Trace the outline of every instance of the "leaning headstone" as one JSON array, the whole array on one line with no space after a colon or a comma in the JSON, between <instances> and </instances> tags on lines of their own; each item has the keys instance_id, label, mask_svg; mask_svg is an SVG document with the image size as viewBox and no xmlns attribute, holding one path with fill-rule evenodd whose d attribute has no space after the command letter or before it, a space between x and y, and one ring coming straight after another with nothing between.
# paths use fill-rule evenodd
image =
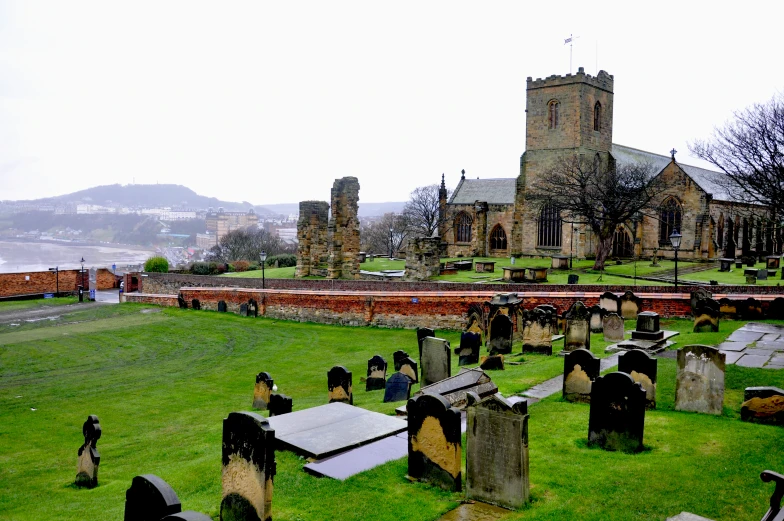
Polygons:
<instances>
[{"instance_id":1,"label":"leaning headstone","mask_svg":"<svg viewBox=\"0 0 784 521\"><path fill-rule=\"evenodd\" d=\"M539 306L531 310L523 310L523 345L522 349L523 353L531 352L552 355L552 339L553 335L557 334L557 317L554 317L551 310L552 306Z\"/></svg>"},{"instance_id":2,"label":"leaning headstone","mask_svg":"<svg viewBox=\"0 0 784 521\"><path fill-rule=\"evenodd\" d=\"M264 417L252 412L231 412L223 421L222 464L222 499L220 509L220 519L226 521L230 520L245 521L267 521L271 519L271 507L273 491L273 478L276 470L275 457L275 432Z\"/></svg>"},{"instance_id":3,"label":"leaning headstone","mask_svg":"<svg viewBox=\"0 0 784 521\"><path fill-rule=\"evenodd\" d=\"M187 302L184 298L180 292L177 297L179 309L187 309Z\"/></svg>"},{"instance_id":4,"label":"leaning headstone","mask_svg":"<svg viewBox=\"0 0 784 521\"><path fill-rule=\"evenodd\" d=\"M421 361L422 351L422 347L424 338L431 337L435 337L435 333L434 329L428 328L417 328L416 331L420 357Z\"/></svg>"},{"instance_id":5,"label":"leaning headstone","mask_svg":"<svg viewBox=\"0 0 784 521\"><path fill-rule=\"evenodd\" d=\"M329 370L327 374L329 396L329 403L338 402L348 403L353 406L352 373L343 366L334 366Z\"/></svg>"},{"instance_id":6,"label":"leaning headstone","mask_svg":"<svg viewBox=\"0 0 784 521\"><path fill-rule=\"evenodd\" d=\"M700 287L691 293L690 298L690 303L693 314L698 302L705 299L711 299L713 294L704 287Z\"/></svg>"},{"instance_id":7,"label":"leaning headstone","mask_svg":"<svg viewBox=\"0 0 784 521\"><path fill-rule=\"evenodd\" d=\"M181 504L176 493L164 480L152 473L133 477L131 486L126 492L126 496L124 516L124 521L157 521L166 516L181 512Z\"/></svg>"},{"instance_id":8,"label":"leaning headstone","mask_svg":"<svg viewBox=\"0 0 784 521\"><path fill-rule=\"evenodd\" d=\"M608 313L615 313L620 314L620 304L619 297L615 294L611 292L604 292L599 298L599 306L603 309Z\"/></svg>"},{"instance_id":9,"label":"leaning headstone","mask_svg":"<svg viewBox=\"0 0 784 521\"><path fill-rule=\"evenodd\" d=\"M777 425L784 425L784 390L774 387L750 387L745 389L744 396L744 401L741 407L741 419L744 421Z\"/></svg>"},{"instance_id":10,"label":"leaning headstone","mask_svg":"<svg viewBox=\"0 0 784 521\"><path fill-rule=\"evenodd\" d=\"M608 313L603 319L603 330L604 340L610 342L620 342L624 340L624 321L617 313Z\"/></svg>"},{"instance_id":11,"label":"leaning headstone","mask_svg":"<svg viewBox=\"0 0 784 521\"><path fill-rule=\"evenodd\" d=\"M512 320L509 316L499 312L494 315L489 324L487 346L490 354L508 354L512 352L513 338L513 324Z\"/></svg>"},{"instance_id":12,"label":"leaning headstone","mask_svg":"<svg viewBox=\"0 0 784 521\"><path fill-rule=\"evenodd\" d=\"M398 372L392 375L387 379L385 388L384 403L408 400L410 397L410 391L412 380L407 376Z\"/></svg>"},{"instance_id":13,"label":"leaning headstone","mask_svg":"<svg viewBox=\"0 0 784 521\"><path fill-rule=\"evenodd\" d=\"M589 308L590 317L589 320L589 324L591 332L597 333L601 333L603 330L603 318L606 313L600 306L594 305Z\"/></svg>"},{"instance_id":14,"label":"leaning headstone","mask_svg":"<svg viewBox=\"0 0 784 521\"><path fill-rule=\"evenodd\" d=\"M195 310L200 310L200 303L199 299L192 299L192 308Z\"/></svg>"},{"instance_id":15,"label":"leaning headstone","mask_svg":"<svg viewBox=\"0 0 784 521\"><path fill-rule=\"evenodd\" d=\"M494 395L481 400L475 393L468 393L467 419L466 466L466 496L470 499L474 499L512 509L520 509L529 499L529 469L527 400L519 401L513 405L499 395Z\"/></svg>"},{"instance_id":16,"label":"leaning headstone","mask_svg":"<svg viewBox=\"0 0 784 521\"><path fill-rule=\"evenodd\" d=\"M636 319L638 314L642 311L642 300L631 291L627 290L619 299L619 308L621 316L625 319Z\"/></svg>"},{"instance_id":17,"label":"leaning headstone","mask_svg":"<svg viewBox=\"0 0 784 521\"><path fill-rule=\"evenodd\" d=\"M675 410L682 411L690 411L710 414L721 415L723 411L725 365L726 355L714 347L702 345L688 345L678 350L677 365Z\"/></svg>"},{"instance_id":18,"label":"leaning headstone","mask_svg":"<svg viewBox=\"0 0 784 521\"><path fill-rule=\"evenodd\" d=\"M651 409L656 409L657 365L658 359L650 356L647 352L637 349L628 351L620 352L618 360L618 371L629 374L634 381L640 384L646 392L646 408Z\"/></svg>"},{"instance_id":19,"label":"leaning headstone","mask_svg":"<svg viewBox=\"0 0 784 521\"><path fill-rule=\"evenodd\" d=\"M409 357L405 357L407 358L402 359L398 371L407 376L411 379L413 383L419 383L418 370L418 364L412 359Z\"/></svg>"},{"instance_id":20,"label":"leaning headstone","mask_svg":"<svg viewBox=\"0 0 784 521\"><path fill-rule=\"evenodd\" d=\"M293 408L293 399L284 394L274 393L270 397L268 407L270 413L270 417L284 414L291 413Z\"/></svg>"},{"instance_id":21,"label":"leaning headstone","mask_svg":"<svg viewBox=\"0 0 784 521\"><path fill-rule=\"evenodd\" d=\"M461 366L475 364L479 362L479 358L481 346L481 337L480 333L465 332L461 333L460 346L454 350L459 357L458 366Z\"/></svg>"},{"instance_id":22,"label":"leaning headstone","mask_svg":"<svg viewBox=\"0 0 784 521\"><path fill-rule=\"evenodd\" d=\"M408 475L412 478L428 482L450 491L458 491L462 490L461 475L461 415L459 410L455 408L442 396L431 394L422 394L412 398L407 402L408 430Z\"/></svg>"},{"instance_id":23,"label":"leaning headstone","mask_svg":"<svg viewBox=\"0 0 784 521\"><path fill-rule=\"evenodd\" d=\"M451 353L448 341L440 338L430 337L425 337L422 343L422 356L420 360L422 375L422 385L425 386L435 383L451 376Z\"/></svg>"},{"instance_id":24,"label":"leaning headstone","mask_svg":"<svg viewBox=\"0 0 784 521\"><path fill-rule=\"evenodd\" d=\"M480 369L485 370L504 370L504 360L503 355L489 355L483 357L480 365Z\"/></svg>"},{"instance_id":25,"label":"leaning headstone","mask_svg":"<svg viewBox=\"0 0 784 521\"><path fill-rule=\"evenodd\" d=\"M89 415L87 420L83 423L83 431L84 443L78 450L78 461L77 472L75 483L77 486L90 488L97 486L98 482L98 469L100 462L100 454L96 447L97 443L101 436L102 430L97 416L93 415Z\"/></svg>"},{"instance_id":26,"label":"leaning headstone","mask_svg":"<svg viewBox=\"0 0 784 521\"><path fill-rule=\"evenodd\" d=\"M218 312L227 312L227 305L225 301L221 300L218 303L217 308Z\"/></svg>"},{"instance_id":27,"label":"leaning headstone","mask_svg":"<svg viewBox=\"0 0 784 521\"><path fill-rule=\"evenodd\" d=\"M600 360L588 350L584 349L578 349L568 353L564 358L564 374L562 393L564 399L571 402L590 403L592 383L599 376L600 370Z\"/></svg>"},{"instance_id":28,"label":"leaning headstone","mask_svg":"<svg viewBox=\"0 0 784 521\"><path fill-rule=\"evenodd\" d=\"M212 521L212 518L202 513L194 511L186 511L178 513L169 515L161 519L160 521Z\"/></svg>"},{"instance_id":29,"label":"leaning headstone","mask_svg":"<svg viewBox=\"0 0 784 521\"><path fill-rule=\"evenodd\" d=\"M267 409L273 389L274 382L270 374L266 372L261 372L256 375L256 382L254 387L253 406L254 409L263 410Z\"/></svg>"},{"instance_id":30,"label":"leaning headstone","mask_svg":"<svg viewBox=\"0 0 784 521\"><path fill-rule=\"evenodd\" d=\"M386 359L379 355L375 355L368 360L367 369L366 391L376 390L385 388L387 365Z\"/></svg>"},{"instance_id":31,"label":"leaning headstone","mask_svg":"<svg viewBox=\"0 0 784 521\"><path fill-rule=\"evenodd\" d=\"M398 350L393 353L393 359L394 367L395 371L400 371L401 364L403 360L409 357L408 353L402 350Z\"/></svg>"},{"instance_id":32,"label":"leaning headstone","mask_svg":"<svg viewBox=\"0 0 784 521\"><path fill-rule=\"evenodd\" d=\"M590 350L590 332L589 321L590 315L586 306L580 301L576 301L564 315L566 322L564 337L564 352L569 352L578 349L586 349Z\"/></svg>"},{"instance_id":33,"label":"leaning headstone","mask_svg":"<svg viewBox=\"0 0 784 521\"><path fill-rule=\"evenodd\" d=\"M628 452L640 452L643 448L643 437L646 402L646 394L642 387L627 374L622 372L614 372L597 378L593 383L590 408L588 444L597 445L606 450Z\"/></svg>"},{"instance_id":34,"label":"leaning headstone","mask_svg":"<svg viewBox=\"0 0 784 521\"><path fill-rule=\"evenodd\" d=\"M711 298L698 300L693 310L694 316L694 321L693 332L719 332L720 306L719 302Z\"/></svg>"}]
</instances>

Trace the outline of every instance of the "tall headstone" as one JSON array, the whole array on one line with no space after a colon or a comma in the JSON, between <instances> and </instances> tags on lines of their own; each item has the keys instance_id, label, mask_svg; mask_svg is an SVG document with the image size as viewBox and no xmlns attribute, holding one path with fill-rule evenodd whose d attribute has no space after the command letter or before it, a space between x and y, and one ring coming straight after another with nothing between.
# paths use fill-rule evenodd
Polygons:
<instances>
[{"instance_id":1,"label":"tall headstone","mask_svg":"<svg viewBox=\"0 0 784 521\"><path fill-rule=\"evenodd\" d=\"M385 388L386 379L387 363L383 357L379 355L375 355L368 360L367 370L366 391L376 390Z\"/></svg>"},{"instance_id":2,"label":"tall headstone","mask_svg":"<svg viewBox=\"0 0 784 521\"><path fill-rule=\"evenodd\" d=\"M638 314L642 311L642 300L631 291L627 290L619 299L619 307L621 316L627 320L636 319Z\"/></svg>"},{"instance_id":3,"label":"tall headstone","mask_svg":"<svg viewBox=\"0 0 784 521\"><path fill-rule=\"evenodd\" d=\"M490 354L508 354L512 352L513 336L513 323L511 318L507 315L500 313L496 313L490 321L489 328L487 345Z\"/></svg>"},{"instance_id":4,"label":"tall headstone","mask_svg":"<svg viewBox=\"0 0 784 521\"><path fill-rule=\"evenodd\" d=\"M427 337L423 339L422 348L422 356L420 360L422 373L422 385L426 386L440 381L451 376L451 353L448 341L440 338L431 337Z\"/></svg>"},{"instance_id":5,"label":"tall headstone","mask_svg":"<svg viewBox=\"0 0 784 521\"><path fill-rule=\"evenodd\" d=\"M656 409L657 365L658 359L650 356L647 352L637 349L628 351L620 352L618 360L618 371L629 374L633 381L639 383L646 392L646 408L651 409Z\"/></svg>"},{"instance_id":6,"label":"tall headstone","mask_svg":"<svg viewBox=\"0 0 784 521\"><path fill-rule=\"evenodd\" d=\"M614 372L606 375L597 377L593 384L591 395L588 442L600 446L606 450L629 452L638 452L643 450L643 438L646 400L644 391L639 383L634 382L628 374L621 372Z\"/></svg>"},{"instance_id":7,"label":"tall headstone","mask_svg":"<svg viewBox=\"0 0 784 521\"><path fill-rule=\"evenodd\" d=\"M384 403L409 400L410 396L410 390L412 382L409 377L401 373L397 372L392 375L387 379L385 388Z\"/></svg>"},{"instance_id":8,"label":"tall headstone","mask_svg":"<svg viewBox=\"0 0 784 521\"><path fill-rule=\"evenodd\" d=\"M529 499L529 469L527 401L523 400L512 405L498 394L481 399L474 392L469 392L467 409L466 476L466 496L470 499L474 499L512 509L520 509Z\"/></svg>"},{"instance_id":9,"label":"tall headstone","mask_svg":"<svg viewBox=\"0 0 784 521\"><path fill-rule=\"evenodd\" d=\"M334 366L327 372L329 403L338 402L346 403L353 405L352 373L343 366Z\"/></svg>"},{"instance_id":10,"label":"tall headstone","mask_svg":"<svg viewBox=\"0 0 784 521\"><path fill-rule=\"evenodd\" d=\"M523 313L523 345L522 349L523 353L531 352L552 355L552 339L553 335L557 334L557 317L554 317L551 310L552 306L538 306L531 310L525 310Z\"/></svg>"},{"instance_id":11,"label":"tall headstone","mask_svg":"<svg viewBox=\"0 0 784 521\"><path fill-rule=\"evenodd\" d=\"M413 383L419 383L419 379L418 364L414 360L409 357L405 357L407 358L402 359L400 365L399 372L407 376L411 379Z\"/></svg>"},{"instance_id":12,"label":"tall headstone","mask_svg":"<svg viewBox=\"0 0 784 521\"><path fill-rule=\"evenodd\" d=\"M744 392L744 401L741 406L741 420L746 421L760 423L765 423L775 425L784 425L784 390L774 387L747 387Z\"/></svg>"},{"instance_id":13,"label":"tall headstone","mask_svg":"<svg viewBox=\"0 0 784 521\"><path fill-rule=\"evenodd\" d=\"M591 332L600 333L603 331L603 318L606 313L600 306L594 305L589 308L590 317L589 322Z\"/></svg>"},{"instance_id":14,"label":"tall headstone","mask_svg":"<svg viewBox=\"0 0 784 521\"><path fill-rule=\"evenodd\" d=\"M181 504L176 493L164 480L152 473L133 477L131 486L126 492L126 497L124 515L124 521L158 521L163 517L181 512Z\"/></svg>"},{"instance_id":15,"label":"tall headstone","mask_svg":"<svg viewBox=\"0 0 784 521\"><path fill-rule=\"evenodd\" d=\"M461 418L460 411L452 406L444 397L432 394L422 394L412 398L407 402L408 430L408 475L412 478L431 483L447 490L458 491L462 490L461 475Z\"/></svg>"},{"instance_id":16,"label":"tall headstone","mask_svg":"<svg viewBox=\"0 0 784 521\"><path fill-rule=\"evenodd\" d=\"M688 411L719 415L723 413L723 404L726 355L714 347L702 345L688 345L678 350L677 363L675 409L679 411Z\"/></svg>"},{"instance_id":17,"label":"tall headstone","mask_svg":"<svg viewBox=\"0 0 784 521\"><path fill-rule=\"evenodd\" d=\"M454 350L459 357L458 366L470 365L478 363L481 347L481 337L480 333L466 332L461 333L460 346Z\"/></svg>"},{"instance_id":18,"label":"tall headstone","mask_svg":"<svg viewBox=\"0 0 784 521\"><path fill-rule=\"evenodd\" d=\"M268 409L270 413L270 417L284 414L291 413L293 408L293 399L285 394L276 393L272 393L269 400Z\"/></svg>"},{"instance_id":19,"label":"tall headstone","mask_svg":"<svg viewBox=\"0 0 784 521\"><path fill-rule=\"evenodd\" d=\"M590 403L592 384L599 375L600 371L600 360L588 350L584 349L578 349L568 353L564 358L564 377L562 393L565 400L572 402Z\"/></svg>"},{"instance_id":20,"label":"tall headstone","mask_svg":"<svg viewBox=\"0 0 784 521\"><path fill-rule=\"evenodd\" d=\"M698 300L693 309L694 317L694 321L693 332L719 332L720 306L719 302L711 298L707 298Z\"/></svg>"},{"instance_id":21,"label":"tall headstone","mask_svg":"<svg viewBox=\"0 0 784 521\"><path fill-rule=\"evenodd\" d=\"M97 443L101 436L102 430L97 416L93 415L89 415L87 420L83 423L83 432L84 442L78 450L78 461L77 472L75 483L77 486L90 488L97 486L98 482L98 469L100 462L100 454L97 449Z\"/></svg>"},{"instance_id":22,"label":"tall headstone","mask_svg":"<svg viewBox=\"0 0 784 521\"><path fill-rule=\"evenodd\" d=\"M620 306L620 301L619 297L615 294L609 291L602 294L599 299L599 306L603 309L608 313L613 313L620 314L621 311Z\"/></svg>"},{"instance_id":23,"label":"tall headstone","mask_svg":"<svg viewBox=\"0 0 784 521\"><path fill-rule=\"evenodd\" d=\"M416 331L419 350L420 360L422 355L422 344L424 339L428 337L435 337L435 333L434 329L428 328L417 328Z\"/></svg>"},{"instance_id":24,"label":"tall headstone","mask_svg":"<svg viewBox=\"0 0 784 521\"><path fill-rule=\"evenodd\" d=\"M620 342L624 340L624 321L617 313L608 313L603 319L603 333L605 341L614 342Z\"/></svg>"},{"instance_id":25,"label":"tall headstone","mask_svg":"<svg viewBox=\"0 0 784 521\"><path fill-rule=\"evenodd\" d=\"M254 387L253 404L253 409L266 410L268 406L274 383L271 375L267 372L261 372L256 375L256 382Z\"/></svg>"},{"instance_id":26,"label":"tall headstone","mask_svg":"<svg viewBox=\"0 0 784 521\"><path fill-rule=\"evenodd\" d=\"M564 337L564 351L569 352L578 349L586 349L590 350L590 330L589 323L590 315L586 306L580 301L576 301L564 315L566 322Z\"/></svg>"},{"instance_id":27,"label":"tall headstone","mask_svg":"<svg viewBox=\"0 0 784 521\"><path fill-rule=\"evenodd\" d=\"M271 521L271 507L273 491L273 479L276 467L275 460L275 432L264 417L252 412L231 412L223 421L222 464L222 499L220 509L220 518L224 521Z\"/></svg>"}]
</instances>

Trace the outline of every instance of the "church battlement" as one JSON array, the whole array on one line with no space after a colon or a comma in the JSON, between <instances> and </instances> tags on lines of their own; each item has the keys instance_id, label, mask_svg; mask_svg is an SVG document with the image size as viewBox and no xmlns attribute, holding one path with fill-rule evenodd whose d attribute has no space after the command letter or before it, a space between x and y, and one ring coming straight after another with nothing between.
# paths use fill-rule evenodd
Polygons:
<instances>
[{"instance_id":1,"label":"church battlement","mask_svg":"<svg viewBox=\"0 0 784 521\"><path fill-rule=\"evenodd\" d=\"M584 83L612 93L614 85L614 76L609 74L603 70L599 71L598 75L594 76L585 73L583 67L579 67L576 74L567 74L562 76L556 75L552 75L544 79L540 78L533 80L531 76L527 78L527 90L556 86L568 85L578 83Z\"/></svg>"}]
</instances>

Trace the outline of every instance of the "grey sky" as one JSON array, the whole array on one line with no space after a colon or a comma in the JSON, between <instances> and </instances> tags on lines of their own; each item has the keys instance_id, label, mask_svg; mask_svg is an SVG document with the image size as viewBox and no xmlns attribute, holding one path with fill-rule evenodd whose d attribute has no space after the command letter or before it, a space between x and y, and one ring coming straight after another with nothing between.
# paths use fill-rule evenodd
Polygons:
<instances>
[{"instance_id":1,"label":"grey sky","mask_svg":"<svg viewBox=\"0 0 784 521\"><path fill-rule=\"evenodd\" d=\"M782 2L560 2L554 3L506 2L210 2L0 1L0 200L53 196L103 183L181 183L204 195L259 204L328 198L333 179L352 174L360 179L362 202L405 200L414 187L439 181L442 171L453 188L463 167L471 177L515 177L524 147L525 78L569 73L569 49L562 40L575 34L573 66L595 75L597 65L615 76L614 142L665 155L674 146L682 163L701 164L688 156L686 142L706 136L737 109L767 100L784 86L784 68L780 67Z\"/></svg>"}]
</instances>

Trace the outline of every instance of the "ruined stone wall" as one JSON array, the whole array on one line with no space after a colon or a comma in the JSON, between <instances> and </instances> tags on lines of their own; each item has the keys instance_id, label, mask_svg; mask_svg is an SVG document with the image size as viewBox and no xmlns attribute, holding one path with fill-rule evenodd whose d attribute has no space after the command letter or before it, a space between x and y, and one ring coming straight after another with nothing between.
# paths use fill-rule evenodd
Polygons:
<instances>
[{"instance_id":1,"label":"ruined stone wall","mask_svg":"<svg viewBox=\"0 0 784 521\"><path fill-rule=\"evenodd\" d=\"M360 237L358 211L359 190L360 186L357 177L345 177L334 181L331 196L331 215L328 228L329 265L327 278L332 279L344 278L353 279L359 279L359 265Z\"/></svg>"},{"instance_id":2,"label":"ruined stone wall","mask_svg":"<svg viewBox=\"0 0 784 521\"><path fill-rule=\"evenodd\" d=\"M405 276L405 280L412 280L421 281L428 280L430 277L439 275L440 271L440 263L439 252L441 239L437 237L425 238L427 237L418 237L409 240L406 253Z\"/></svg>"},{"instance_id":3,"label":"ruined stone wall","mask_svg":"<svg viewBox=\"0 0 784 521\"><path fill-rule=\"evenodd\" d=\"M328 239L329 205L326 201L301 201L299 207L299 218L297 224L298 245L297 250L297 263L294 277L305 277L311 275L313 271L326 264L328 260Z\"/></svg>"}]
</instances>

